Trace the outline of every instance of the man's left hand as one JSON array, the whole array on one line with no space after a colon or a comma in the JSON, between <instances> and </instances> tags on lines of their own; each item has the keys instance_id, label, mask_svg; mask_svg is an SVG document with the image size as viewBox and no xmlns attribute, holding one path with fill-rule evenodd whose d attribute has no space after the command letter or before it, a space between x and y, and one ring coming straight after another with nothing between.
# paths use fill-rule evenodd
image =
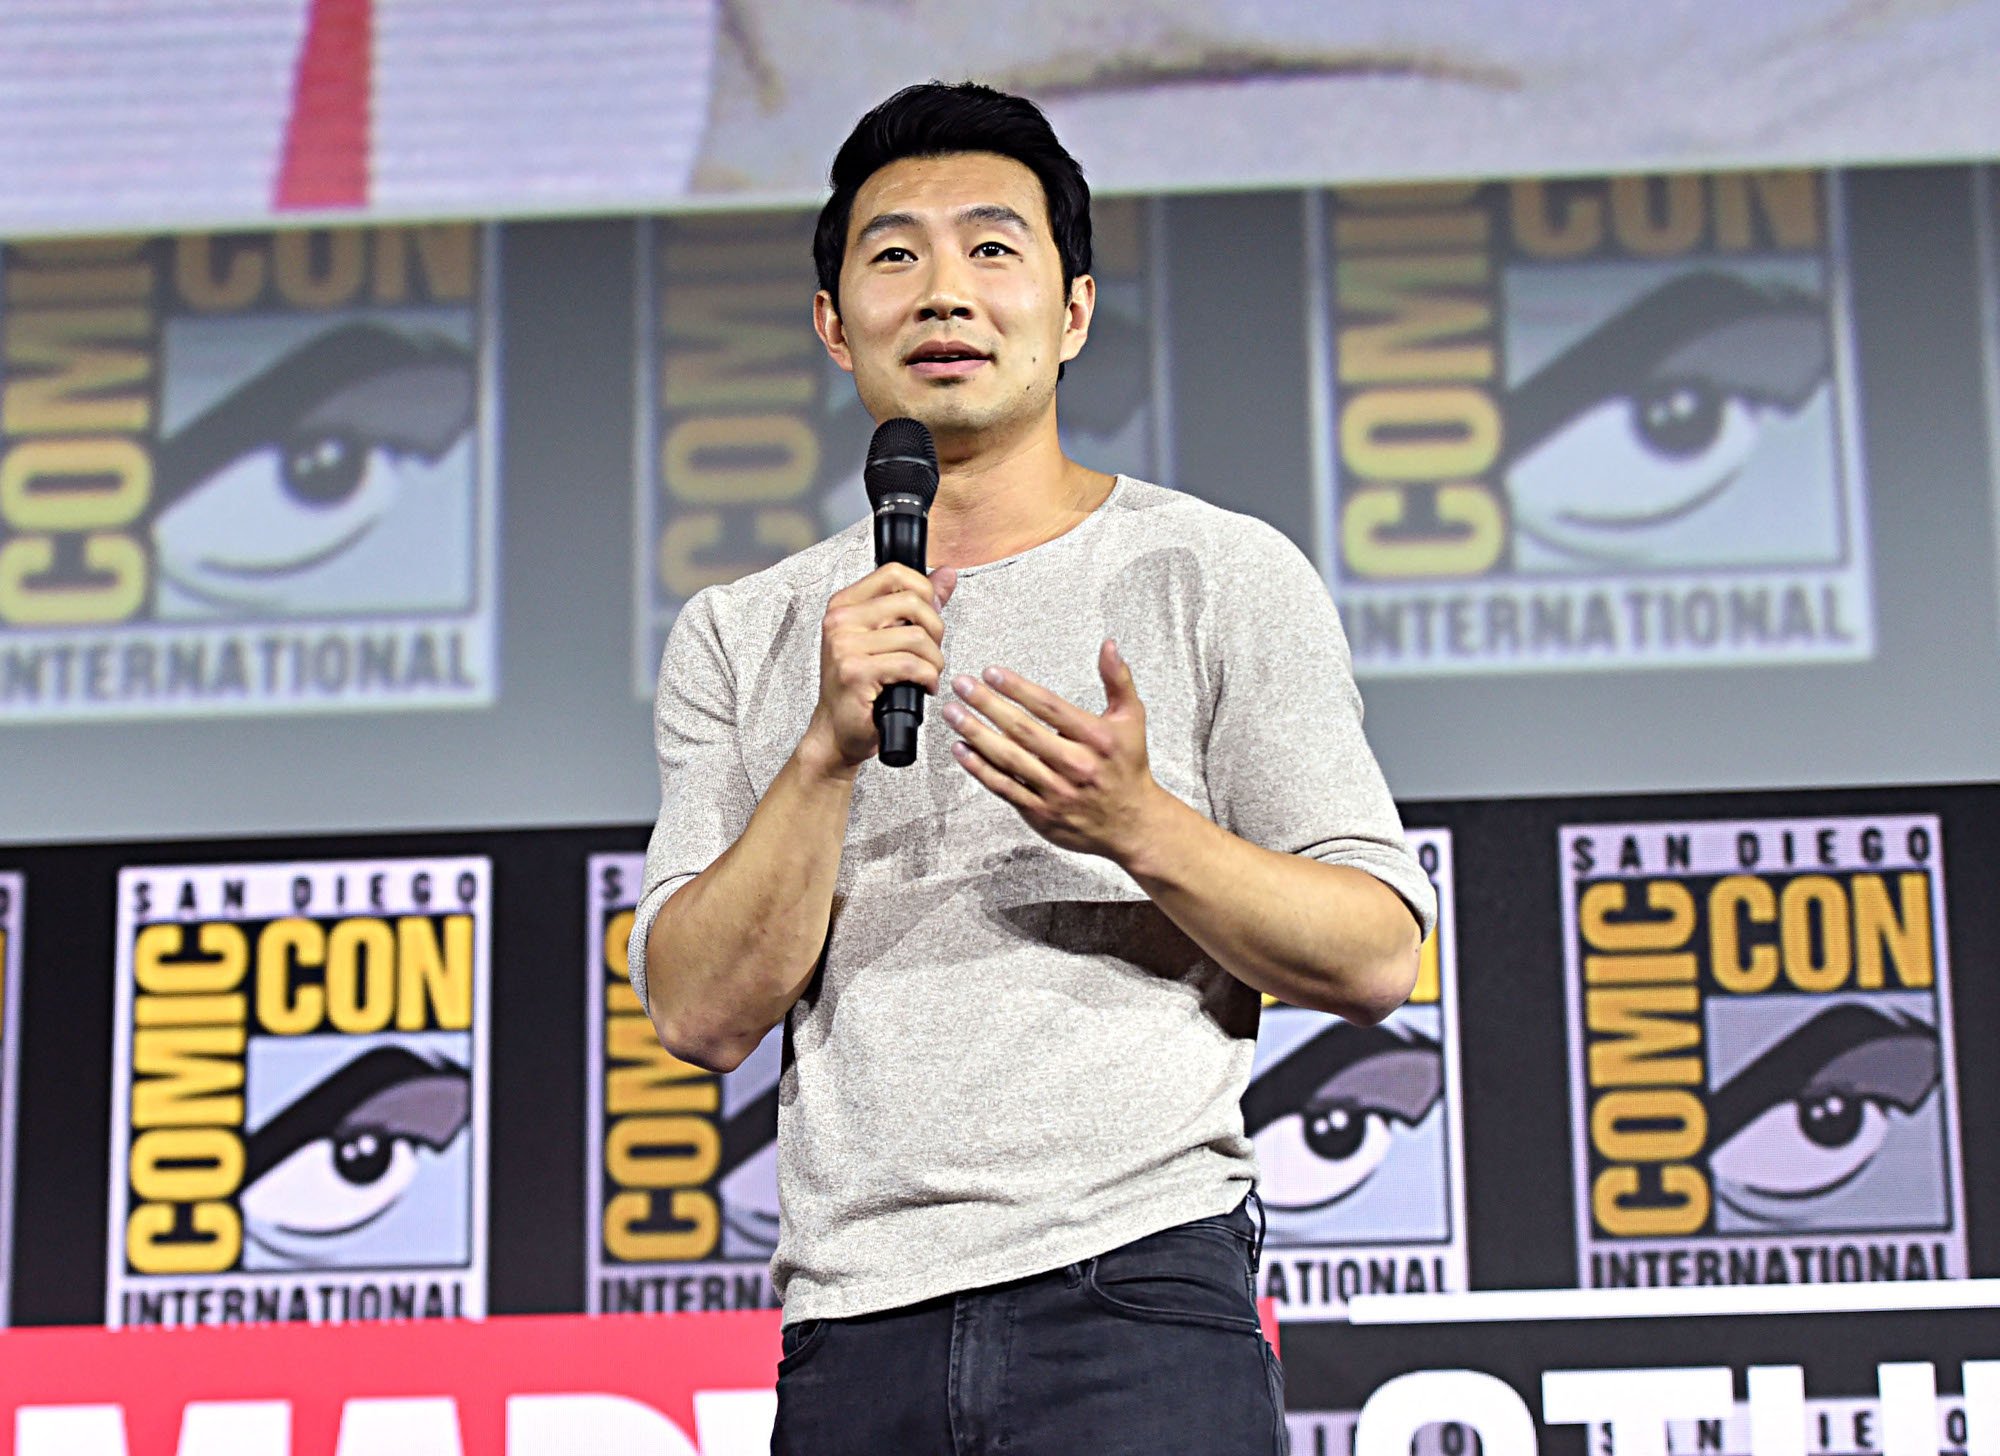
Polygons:
<instances>
[{"instance_id":1,"label":"man's left hand","mask_svg":"<svg viewBox=\"0 0 2000 1456\"><path fill-rule=\"evenodd\" d=\"M945 703L944 716L961 738L951 746L954 756L982 785L1015 807L1035 832L1062 848L1102 855L1119 863L1143 839L1145 821L1163 793L1149 771L1144 712L1129 667L1109 638L1101 646L1097 665L1107 694L1104 714L1090 714L1013 671L989 666L979 680L960 674L950 684L961 701Z\"/></svg>"}]
</instances>

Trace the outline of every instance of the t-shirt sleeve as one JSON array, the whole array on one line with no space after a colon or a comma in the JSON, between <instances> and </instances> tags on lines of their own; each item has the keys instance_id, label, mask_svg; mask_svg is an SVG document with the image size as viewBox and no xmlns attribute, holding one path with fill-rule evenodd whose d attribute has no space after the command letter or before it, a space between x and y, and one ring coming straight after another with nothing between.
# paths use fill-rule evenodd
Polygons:
<instances>
[{"instance_id":1,"label":"t-shirt sleeve","mask_svg":"<svg viewBox=\"0 0 2000 1456\"><path fill-rule=\"evenodd\" d=\"M1362 729L1362 702L1352 674L1349 647L1332 600L1313 566L1291 542L1263 522L1217 551L1222 570L1212 600L1210 659L1219 669L1206 756L1211 807L1217 822L1253 844L1367 871L1399 893L1429 935L1436 922L1436 900L1428 878L1406 840L1400 817Z\"/></svg>"},{"instance_id":2,"label":"t-shirt sleeve","mask_svg":"<svg viewBox=\"0 0 2000 1456\"><path fill-rule=\"evenodd\" d=\"M720 638L712 589L696 593L677 616L663 654L655 701L655 739L661 784L661 806L646 855L641 895L636 907L628 950L628 972L642 1006L647 1004L645 950L651 926L669 896L716 860L744 832L756 802L736 737L735 677Z\"/></svg>"}]
</instances>

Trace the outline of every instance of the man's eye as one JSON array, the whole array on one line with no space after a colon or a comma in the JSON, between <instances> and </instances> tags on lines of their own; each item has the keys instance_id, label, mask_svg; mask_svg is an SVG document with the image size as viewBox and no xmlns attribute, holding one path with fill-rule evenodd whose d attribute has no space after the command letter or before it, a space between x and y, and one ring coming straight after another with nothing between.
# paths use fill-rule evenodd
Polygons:
<instances>
[{"instance_id":1,"label":"man's eye","mask_svg":"<svg viewBox=\"0 0 2000 1456\"><path fill-rule=\"evenodd\" d=\"M900 247L890 247L884 249L876 255L875 262L899 262L911 260L915 256L908 249Z\"/></svg>"},{"instance_id":2,"label":"man's eye","mask_svg":"<svg viewBox=\"0 0 2000 1456\"><path fill-rule=\"evenodd\" d=\"M988 241L977 245L973 251L975 255L994 256L1012 254L1014 250L1001 243ZM988 248L995 251L992 253L987 253Z\"/></svg>"}]
</instances>

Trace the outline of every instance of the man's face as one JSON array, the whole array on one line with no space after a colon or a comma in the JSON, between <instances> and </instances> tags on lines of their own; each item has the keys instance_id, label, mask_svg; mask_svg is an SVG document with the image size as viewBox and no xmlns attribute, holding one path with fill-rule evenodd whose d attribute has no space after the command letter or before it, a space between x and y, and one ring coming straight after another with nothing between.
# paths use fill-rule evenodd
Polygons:
<instances>
[{"instance_id":1,"label":"man's face","mask_svg":"<svg viewBox=\"0 0 2000 1456\"><path fill-rule=\"evenodd\" d=\"M1052 408L1058 366L1079 352L1087 334L1095 287L1088 277L1074 280L1066 298L1041 182L1027 166L996 153L962 153L900 160L880 169L860 188L851 212L837 314L825 292L816 297L815 322L835 362L854 375L861 402L877 420L906 415L924 422L942 442L983 436L1039 418Z\"/></svg>"}]
</instances>

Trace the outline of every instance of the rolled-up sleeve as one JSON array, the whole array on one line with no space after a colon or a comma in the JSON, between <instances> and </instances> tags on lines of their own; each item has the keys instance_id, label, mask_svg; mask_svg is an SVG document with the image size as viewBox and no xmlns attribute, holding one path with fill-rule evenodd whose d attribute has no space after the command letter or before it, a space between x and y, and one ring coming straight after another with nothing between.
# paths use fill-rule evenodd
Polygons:
<instances>
[{"instance_id":1,"label":"rolled-up sleeve","mask_svg":"<svg viewBox=\"0 0 2000 1456\"><path fill-rule=\"evenodd\" d=\"M649 932L662 906L674 892L715 861L743 833L756 800L738 743L734 676L718 632L715 591L711 587L695 594L676 617L663 654L655 701L654 730L661 785L661 806L646 855L642 887L628 946L628 972L641 1004L648 1006L645 955Z\"/></svg>"},{"instance_id":2,"label":"rolled-up sleeve","mask_svg":"<svg viewBox=\"0 0 2000 1456\"><path fill-rule=\"evenodd\" d=\"M1400 816L1362 729L1362 705L1344 632L1326 586L1301 552L1278 531L1259 523L1218 550L1221 581L1211 603L1209 652L1219 677L1207 746L1207 781L1216 822L1254 844L1367 871L1399 893L1429 936L1436 922L1436 899L1427 876L1405 838Z\"/></svg>"}]
</instances>

